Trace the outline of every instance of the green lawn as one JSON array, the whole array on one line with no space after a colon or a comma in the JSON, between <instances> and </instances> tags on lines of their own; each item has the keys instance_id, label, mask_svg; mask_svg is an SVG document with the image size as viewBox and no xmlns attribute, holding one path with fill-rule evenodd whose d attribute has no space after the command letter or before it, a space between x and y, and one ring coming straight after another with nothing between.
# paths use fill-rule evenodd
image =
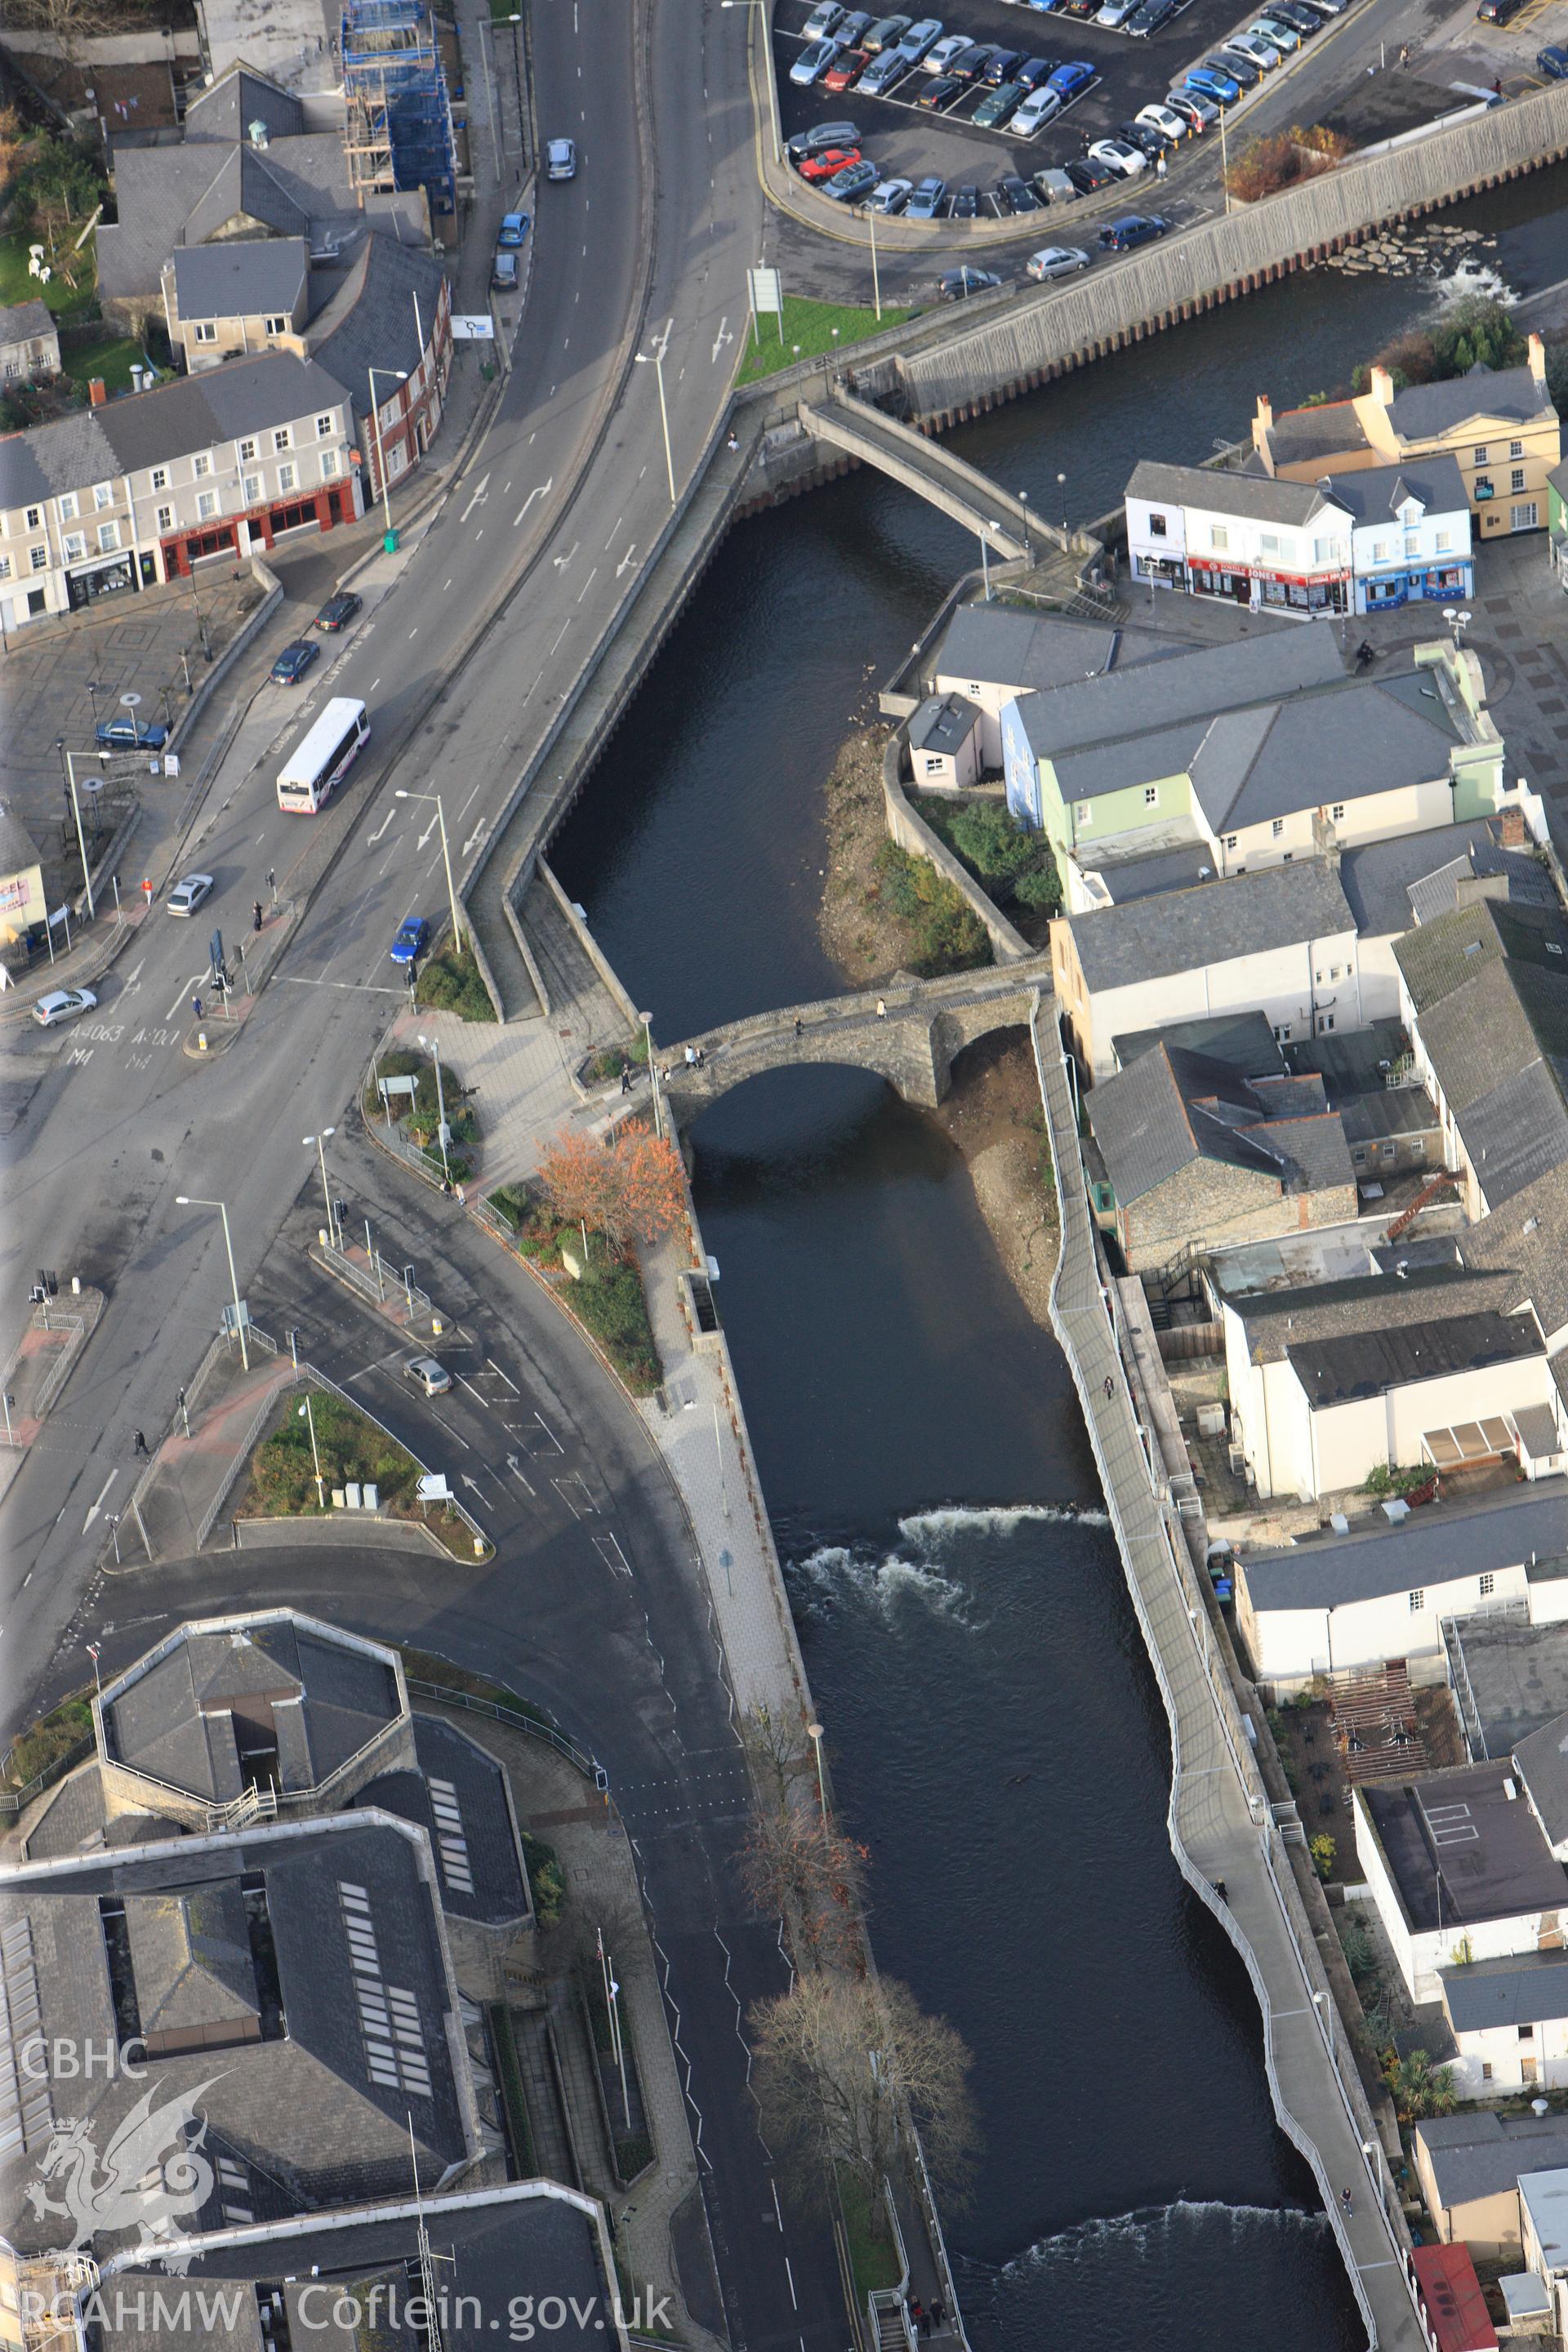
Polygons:
<instances>
[{"instance_id":1,"label":"green lawn","mask_svg":"<svg viewBox=\"0 0 1568 2352\"><path fill-rule=\"evenodd\" d=\"M803 359L835 351L902 322L911 315L910 310L884 304L879 321L873 309L831 304L784 295L781 338L779 320L771 316L758 320L756 333L748 326L746 353L736 381L741 383L752 382Z\"/></svg>"},{"instance_id":2,"label":"green lawn","mask_svg":"<svg viewBox=\"0 0 1568 2352\"><path fill-rule=\"evenodd\" d=\"M62 352L62 365L66 373L84 388L94 376L102 378L110 394L131 389L131 363L142 362L142 345L135 337L121 337L107 333L73 350Z\"/></svg>"},{"instance_id":3,"label":"green lawn","mask_svg":"<svg viewBox=\"0 0 1568 2352\"><path fill-rule=\"evenodd\" d=\"M28 238L14 232L0 236L0 306L8 307L41 297L56 318L68 323L82 317L91 307L96 291L95 241L91 237L76 262L79 283L74 290L58 275L46 285L42 285L28 273Z\"/></svg>"},{"instance_id":4,"label":"green lawn","mask_svg":"<svg viewBox=\"0 0 1568 2352\"><path fill-rule=\"evenodd\" d=\"M840 2208L843 2214L858 2296L863 2300L872 2291L897 2288L900 2275L900 2267L884 2213L879 2217L882 2227L872 2234L870 2207L864 2183L841 2165L837 2172Z\"/></svg>"}]
</instances>

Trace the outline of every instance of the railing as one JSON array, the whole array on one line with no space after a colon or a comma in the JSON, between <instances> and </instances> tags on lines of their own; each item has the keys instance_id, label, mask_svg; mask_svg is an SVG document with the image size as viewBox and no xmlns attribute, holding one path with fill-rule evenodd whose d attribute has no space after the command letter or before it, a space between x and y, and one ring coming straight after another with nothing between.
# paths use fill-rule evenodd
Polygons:
<instances>
[{"instance_id":1,"label":"railing","mask_svg":"<svg viewBox=\"0 0 1568 2352\"><path fill-rule=\"evenodd\" d=\"M389 1270L378 1249L374 1255L375 1275L357 1265L348 1253L331 1241L321 1250L331 1271L345 1279L368 1300L382 1306L388 1295L403 1295L413 1316L429 1315L433 1310L432 1299L417 1284L405 1283L401 1269Z\"/></svg>"},{"instance_id":2,"label":"railing","mask_svg":"<svg viewBox=\"0 0 1568 2352\"><path fill-rule=\"evenodd\" d=\"M411 1697L421 1696L479 1714L552 1746L594 1784L597 1791L608 1795L609 1775L592 1755L550 1724L504 1706L447 1685L405 1676L405 1685Z\"/></svg>"},{"instance_id":3,"label":"railing","mask_svg":"<svg viewBox=\"0 0 1568 2352\"><path fill-rule=\"evenodd\" d=\"M0 1792L0 1819L17 1820L32 1801L46 1790L63 1778L94 1751L96 1741L89 1737L77 1743L20 1790Z\"/></svg>"}]
</instances>

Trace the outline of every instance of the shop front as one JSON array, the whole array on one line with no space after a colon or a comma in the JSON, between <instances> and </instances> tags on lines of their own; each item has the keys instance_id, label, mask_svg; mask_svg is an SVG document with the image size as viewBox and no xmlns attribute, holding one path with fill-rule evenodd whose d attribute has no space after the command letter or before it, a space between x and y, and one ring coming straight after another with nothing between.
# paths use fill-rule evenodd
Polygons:
<instances>
[{"instance_id":1,"label":"shop front","mask_svg":"<svg viewBox=\"0 0 1568 2352\"><path fill-rule=\"evenodd\" d=\"M1189 585L1187 566L1184 557L1155 555L1141 550L1133 551L1132 567L1134 577L1140 581L1170 589L1185 591Z\"/></svg>"},{"instance_id":2,"label":"shop front","mask_svg":"<svg viewBox=\"0 0 1568 2352\"><path fill-rule=\"evenodd\" d=\"M1400 570L1363 577L1358 583L1357 610L1367 613L1396 608L1414 601L1446 603L1473 594L1473 569L1468 562L1415 570Z\"/></svg>"},{"instance_id":3,"label":"shop front","mask_svg":"<svg viewBox=\"0 0 1568 2352\"><path fill-rule=\"evenodd\" d=\"M1312 577L1291 575L1237 566L1227 567L1198 557L1189 558L1193 592L1244 604L1252 608L1291 612L1304 615L1344 613L1348 608L1349 582L1343 574Z\"/></svg>"},{"instance_id":4,"label":"shop front","mask_svg":"<svg viewBox=\"0 0 1568 2352\"><path fill-rule=\"evenodd\" d=\"M66 575L68 607L72 612L79 611L104 598L121 593L140 591L142 582L140 566L133 551L121 551L68 570Z\"/></svg>"}]
</instances>

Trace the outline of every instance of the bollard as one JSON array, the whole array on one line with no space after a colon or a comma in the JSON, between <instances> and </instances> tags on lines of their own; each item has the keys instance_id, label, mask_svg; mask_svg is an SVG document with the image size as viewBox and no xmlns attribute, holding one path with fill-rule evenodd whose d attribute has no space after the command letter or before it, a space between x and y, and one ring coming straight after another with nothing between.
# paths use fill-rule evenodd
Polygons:
<instances>
[{"instance_id":1,"label":"bollard","mask_svg":"<svg viewBox=\"0 0 1568 2352\"><path fill-rule=\"evenodd\" d=\"M486 1545L484 1539L477 1536L473 1539L473 1548L476 1558L483 1559L486 1549Z\"/></svg>"},{"instance_id":2,"label":"bollard","mask_svg":"<svg viewBox=\"0 0 1568 2352\"><path fill-rule=\"evenodd\" d=\"M205 1031L199 1031L197 1041L199 1052L205 1054L208 1050L207 1038Z\"/></svg>"},{"instance_id":3,"label":"bollard","mask_svg":"<svg viewBox=\"0 0 1568 2352\"><path fill-rule=\"evenodd\" d=\"M432 1330L433 1336L438 1338L442 1335L444 1328L441 1318L438 1315L432 1315Z\"/></svg>"},{"instance_id":4,"label":"bollard","mask_svg":"<svg viewBox=\"0 0 1568 2352\"><path fill-rule=\"evenodd\" d=\"M331 1237L327 1230L323 1228L318 1228L318 1244L324 1250L331 1246Z\"/></svg>"}]
</instances>

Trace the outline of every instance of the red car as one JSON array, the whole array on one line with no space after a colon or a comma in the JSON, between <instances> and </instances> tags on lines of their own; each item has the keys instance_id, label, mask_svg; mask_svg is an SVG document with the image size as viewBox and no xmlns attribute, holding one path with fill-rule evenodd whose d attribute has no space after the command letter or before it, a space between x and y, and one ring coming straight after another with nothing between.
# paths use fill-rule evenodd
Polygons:
<instances>
[{"instance_id":1,"label":"red car","mask_svg":"<svg viewBox=\"0 0 1568 2352\"><path fill-rule=\"evenodd\" d=\"M862 48L851 48L839 56L821 79L824 89L841 92L847 89L868 61L869 53Z\"/></svg>"},{"instance_id":2,"label":"red car","mask_svg":"<svg viewBox=\"0 0 1568 2352\"><path fill-rule=\"evenodd\" d=\"M842 148L835 147L805 159L799 167L800 176L809 184L824 183L837 175L838 172L862 160L858 148Z\"/></svg>"}]
</instances>

